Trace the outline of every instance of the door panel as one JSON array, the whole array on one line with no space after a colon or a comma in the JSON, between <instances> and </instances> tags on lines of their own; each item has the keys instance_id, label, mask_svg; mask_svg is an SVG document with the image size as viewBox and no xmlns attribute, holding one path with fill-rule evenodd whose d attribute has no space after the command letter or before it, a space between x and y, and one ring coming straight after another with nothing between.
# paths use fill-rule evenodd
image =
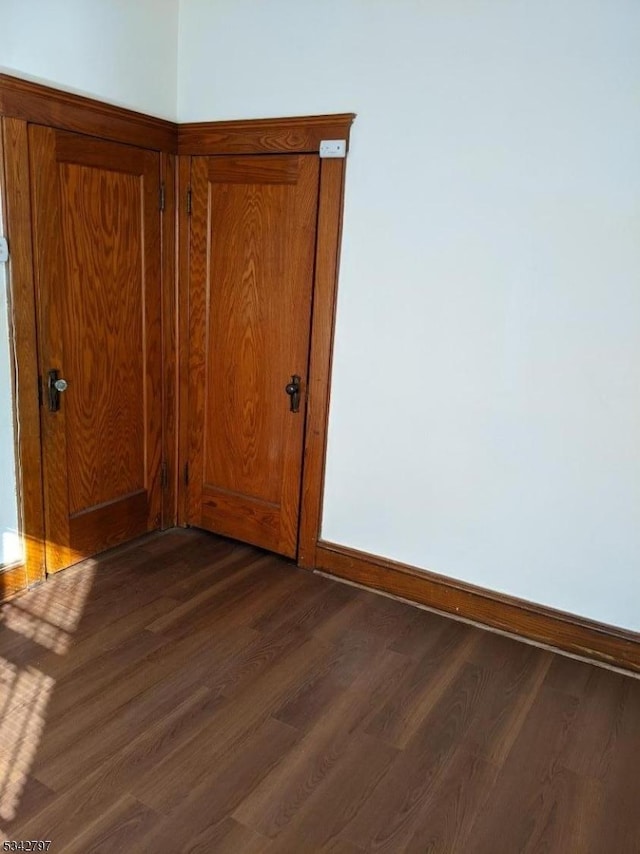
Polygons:
<instances>
[{"instance_id":1,"label":"door panel","mask_svg":"<svg viewBox=\"0 0 640 854\"><path fill-rule=\"evenodd\" d=\"M296 554L315 242L319 163L316 155L271 155L235 157L195 157L192 162L193 210L191 228L189 397L190 401L190 470L188 522L292 557ZM285 388L295 374L301 378L301 403L298 412L292 412Z\"/></svg>"},{"instance_id":2,"label":"door panel","mask_svg":"<svg viewBox=\"0 0 640 854\"><path fill-rule=\"evenodd\" d=\"M160 216L158 208L159 154L34 125L29 129L34 207L35 260L39 309L41 370L45 385L48 371L56 368L69 385L60 395L60 411L50 412L46 387L43 396L42 419L48 571L53 571L160 526L161 382Z\"/></svg>"}]
</instances>

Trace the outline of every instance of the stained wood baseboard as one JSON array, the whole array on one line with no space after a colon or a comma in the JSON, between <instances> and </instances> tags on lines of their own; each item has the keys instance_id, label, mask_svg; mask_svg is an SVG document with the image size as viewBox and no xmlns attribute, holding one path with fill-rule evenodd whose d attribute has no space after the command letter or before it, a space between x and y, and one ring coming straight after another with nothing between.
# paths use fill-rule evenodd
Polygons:
<instances>
[{"instance_id":1,"label":"stained wood baseboard","mask_svg":"<svg viewBox=\"0 0 640 854\"><path fill-rule=\"evenodd\" d=\"M633 671L640 671L640 634L604 624L523 600L497 593L436 574L325 541L320 541L317 546L315 563L317 569L344 579L423 605L567 651Z\"/></svg>"}]
</instances>

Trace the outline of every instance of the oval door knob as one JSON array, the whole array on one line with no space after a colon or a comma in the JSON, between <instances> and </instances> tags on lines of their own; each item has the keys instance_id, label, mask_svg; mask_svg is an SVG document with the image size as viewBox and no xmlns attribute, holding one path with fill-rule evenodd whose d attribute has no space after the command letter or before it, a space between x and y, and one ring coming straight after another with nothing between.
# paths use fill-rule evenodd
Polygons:
<instances>
[{"instance_id":1,"label":"oval door knob","mask_svg":"<svg viewBox=\"0 0 640 854\"><path fill-rule=\"evenodd\" d=\"M298 412L300 403L300 376L296 375L292 375L291 382L285 386L285 392L290 398L290 412Z\"/></svg>"},{"instance_id":2,"label":"oval door knob","mask_svg":"<svg viewBox=\"0 0 640 854\"><path fill-rule=\"evenodd\" d=\"M54 382L55 389L59 392L63 392L67 390L68 384L66 380L61 378Z\"/></svg>"}]
</instances>

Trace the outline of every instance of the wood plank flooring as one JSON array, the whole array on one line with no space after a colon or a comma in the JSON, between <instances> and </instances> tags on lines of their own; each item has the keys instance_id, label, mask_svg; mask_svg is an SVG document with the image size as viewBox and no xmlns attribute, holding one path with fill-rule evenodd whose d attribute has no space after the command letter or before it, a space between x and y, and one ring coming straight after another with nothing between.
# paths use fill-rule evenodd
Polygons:
<instances>
[{"instance_id":1,"label":"wood plank flooring","mask_svg":"<svg viewBox=\"0 0 640 854\"><path fill-rule=\"evenodd\" d=\"M542 650L298 569L283 559L194 530L176 530L141 541L64 572L0 609L0 840L51 839L51 852L229 852L233 854L331 852L455 852L491 854L533 852L625 854L640 851L640 681Z\"/></svg>"}]
</instances>

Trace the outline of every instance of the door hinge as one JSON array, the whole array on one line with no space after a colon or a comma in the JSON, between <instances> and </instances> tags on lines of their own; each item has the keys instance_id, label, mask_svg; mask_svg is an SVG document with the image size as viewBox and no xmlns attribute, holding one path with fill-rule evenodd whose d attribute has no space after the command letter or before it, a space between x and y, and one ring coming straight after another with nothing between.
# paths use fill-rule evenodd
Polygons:
<instances>
[{"instance_id":1,"label":"door hinge","mask_svg":"<svg viewBox=\"0 0 640 854\"><path fill-rule=\"evenodd\" d=\"M166 191L165 184L163 181L160 185L159 196L159 208L161 212L165 212L166 198Z\"/></svg>"},{"instance_id":2,"label":"door hinge","mask_svg":"<svg viewBox=\"0 0 640 854\"><path fill-rule=\"evenodd\" d=\"M184 466L184 481L185 485L189 485L189 464L187 461Z\"/></svg>"},{"instance_id":3,"label":"door hinge","mask_svg":"<svg viewBox=\"0 0 640 854\"><path fill-rule=\"evenodd\" d=\"M186 211L189 216L192 212L192 192L191 188L188 188L186 198Z\"/></svg>"},{"instance_id":4,"label":"door hinge","mask_svg":"<svg viewBox=\"0 0 640 854\"><path fill-rule=\"evenodd\" d=\"M164 460L161 464L160 475L160 481L161 489L165 490L168 486L168 469L167 464Z\"/></svg>"}]
</instances>

